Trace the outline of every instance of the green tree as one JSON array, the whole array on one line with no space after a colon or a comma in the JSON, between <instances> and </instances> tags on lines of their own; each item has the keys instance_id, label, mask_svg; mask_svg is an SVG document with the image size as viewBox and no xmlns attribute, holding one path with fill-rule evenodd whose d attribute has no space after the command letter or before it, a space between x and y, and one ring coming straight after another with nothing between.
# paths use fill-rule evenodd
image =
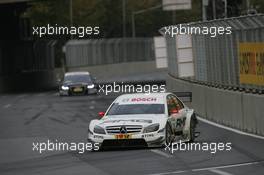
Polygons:
<instances>
[{"instance_id":1,"label":"green tree","mask_svg":"<svg viewBox=\"0 0 264 175\"><path fill-rule=\"evenodd\" d=\"M251 0L251 3L252 7L256 9L258 13L264 13L264 1L262 0Z\"/></svg>"}]
</instances>

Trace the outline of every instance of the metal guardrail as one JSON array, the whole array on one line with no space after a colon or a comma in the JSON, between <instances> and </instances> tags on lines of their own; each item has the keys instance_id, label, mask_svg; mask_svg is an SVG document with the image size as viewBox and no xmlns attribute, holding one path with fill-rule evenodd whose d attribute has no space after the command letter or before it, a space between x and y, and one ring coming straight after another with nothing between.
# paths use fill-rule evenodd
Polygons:
<instances>
[{"instance_id":1,"label":"metal guardrail","mask_svg":"<svg viewBox=\"0 0 264 175\"><path fill-rule=\"evenodd\" d=\"M252 89L263 90L264 86L259 85L241 84L239 80L239 66L238 43L249 42L255 43L259 42L264 43L264 14L258 14L254 15L245 16L223 19L212 20L212 21L188 23L189 24L181 24L190 27L194 26L203 27L225 27L229 26L232 27L232 33L229 35L219 35L216 37L210 37L210 35L206 35L198 34L192 35L192 41L194 61L194 66L195 76L192 80L210 84L233 88L243 89L245 90ZM169 73L175 77L178 77L178 72L176 64L177 63L176 42L174 37L167 36L166 39L167 45ZM165 29L166 28L162 28L160 33L164 33Z\"/></svg>"},{"instance_id":2,"label":"metal guardrail","mask_svg":"<svg viewBox=\"0 0 264 175\"><path fill-rule=\"evenodd\" d=\"M251 87L235 86L234 86L223 84L214 83L210 82L200 81L188 78L176 78L180 80L181 80L195 84L203 85L204 86L216 88L220 89L236 91L248 93L255 94L260 94L258 95L264 94L264 88L262 88L256 87L258 88ZM170 76L174 78L174 77L170 75Z\"/></svg>"},{"instance_id":3,"label":"metal guardrail","mask_svg":"<svg viewBox=\"0 0 264 175\"><path fill-rule=\"evenodd\" d=\"M142 61L147 61L154 60L153 39L151 38L118 38L114 39L103 39L81 40L72 40L68 41L65 45L66 61L66 67L78 67L99 65L108 64L112 64L125 62Z\"/></svg>"}]
</instances>

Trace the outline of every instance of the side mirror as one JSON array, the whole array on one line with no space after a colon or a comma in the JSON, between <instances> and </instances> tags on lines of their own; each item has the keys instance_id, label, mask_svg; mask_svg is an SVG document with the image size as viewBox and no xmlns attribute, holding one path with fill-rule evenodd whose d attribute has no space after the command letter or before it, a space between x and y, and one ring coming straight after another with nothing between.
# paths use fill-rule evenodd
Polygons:
<instances>
[{"instance_id":1,"label":"side mirror","mask_svg":"<svg viewBox=\"0 0 264 175\"><path fill-rule=\"evenodd\" d=\"M103 117L105 114L105 112L100 112L98 113L99 117Z\"/></svg>"}]
</instances>

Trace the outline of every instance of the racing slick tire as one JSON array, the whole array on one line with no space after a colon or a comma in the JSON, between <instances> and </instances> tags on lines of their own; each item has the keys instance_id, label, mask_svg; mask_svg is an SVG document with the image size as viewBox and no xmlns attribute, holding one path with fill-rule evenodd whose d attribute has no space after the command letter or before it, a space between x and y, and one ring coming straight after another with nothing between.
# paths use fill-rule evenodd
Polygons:
<instances>
[{"instance_id":1,"label":"racing slick tire","mask_svg":"<svg viewBox=\"0 0 264 175\"><path fill-rule=\"evenodd\" d=\"M195 117L193 117L191 118L190 127L190 137L189 142L194 142L195 138L195 132L197 121L196 123Z\"/></svg>"},{"instance_id":2,"label":"racing slick tire","mask_svg":"<svg viewBox=\"0 0 264 175\"><path fill-rule=\"evenodd\" d=\"M173 141L173 133L170 125L168 123L166 124L165 135L165 141L167 145L171 144Z\"/></svg>"}]
</instances>

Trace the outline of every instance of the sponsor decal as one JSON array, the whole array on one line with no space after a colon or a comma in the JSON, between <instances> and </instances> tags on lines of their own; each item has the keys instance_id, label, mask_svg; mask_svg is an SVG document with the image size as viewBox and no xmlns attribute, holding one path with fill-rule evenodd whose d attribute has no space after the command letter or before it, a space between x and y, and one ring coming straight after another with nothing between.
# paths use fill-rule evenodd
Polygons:
<instances>
[{"instance_id":1,"label":"sponsor decal","mask_svg":"<svg viewBox=\"0 0 264 175\"><path fill-rule=\"evenodd\" d=\"M143 137L142 138L154 137L154 134L145 134L141 136Z\"/></svg>"},{"instance_id":2,"label":"sponsor decal","mask_svg":"<svg viewBox=\"0 0 264 175\"><path fill-rule=\"evenodd\" d=\"M240 79L240 83L244 84L263 85L264 85L264 43L239 43L239 63Z\"/></svg>"},{"instance_id":3,"label":"sponsor decal","mask_svg":"<svg viewBox=\"0 0 264 175\"><path fill-rule=\"evenodd\" d=\"M147 97L149 98L132 98L131 101L134 102L146 102L147 101L148 102L153 101L157 101L157 99L152 97Z\"/></svg>"}]
</instances>

